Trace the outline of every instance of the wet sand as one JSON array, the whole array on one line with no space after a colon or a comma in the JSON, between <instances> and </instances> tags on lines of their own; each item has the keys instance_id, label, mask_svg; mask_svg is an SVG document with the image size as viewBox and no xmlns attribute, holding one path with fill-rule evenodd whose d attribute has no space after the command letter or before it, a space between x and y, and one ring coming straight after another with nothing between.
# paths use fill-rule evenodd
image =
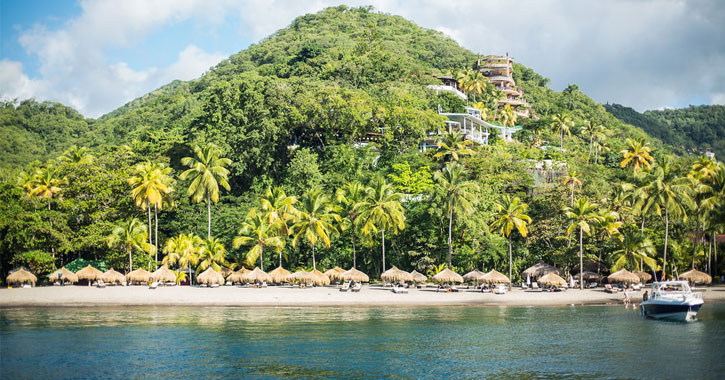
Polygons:
<instances>
[{"instance_id":1,"label":"wet sand","mask_svg":"<svg viewBox=\"0 0 725 380\"><path fill-rule=\"evenodd\" d=\"M271 286L267 288L228 286L213 288L178 286L150 289L146 286L110 286L103 288L77 286L0 289L0 307L147 306L243 306L256 307L285 306L333 307L338 306L361 307L392 306L415 307L450 306L547 306L601 304L622 304L623 293L608 294L602 288L581 290L575 289L552 293L516 288L504 295L485 293L463 288L458 293L437 293L434 287L410 289L408 294L395 294L388 288L365 285L359 293L342 292L335 286L302 289L285 286ZM725 302L725 286L720 285L695 289L703 294L705 302ZM640 303L643 291L632 293L633 302Z\"/></svg>"}]
</instances>

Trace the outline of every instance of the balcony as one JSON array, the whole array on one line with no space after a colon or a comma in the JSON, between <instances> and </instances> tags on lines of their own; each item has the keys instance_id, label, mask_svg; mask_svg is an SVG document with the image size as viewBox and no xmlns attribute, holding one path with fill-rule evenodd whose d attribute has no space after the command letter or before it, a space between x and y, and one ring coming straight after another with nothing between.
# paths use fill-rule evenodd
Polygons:
<instances>
[{"instance_id":1,"label":"balcony","mask_svg":"<svg viewBox=\"0 0 725 380\"><path fill-rule=\"evenodd\" d=\"M514 81L512 77L503 75L491 75L493 76L488 76L488 80L492 82L498 81L503 82L514 84Z\"/></svg>"},{"instance_id":2,"label":"balcony","mask_svg":"<svg viewBox=\"0 0 725 380\"><path fill-rule=\"evenodd\" d=\"M454 93L455 95L464 100L468 100L467 95L466 95L454 87L453 86L443 85L428 85L427 87L436 91L436 95L440 93L440 91L445 91Z\"/></svg>"},{"instance_id":3,"label":"balcony","mask_svg":"<svg viewBox=\"0 0 725 380\"><path fill-rule=\"evenodd\" d=\"M517 109L516 112L519 117L524 118L528 118L530 117L530 113L528 109L520 109L522 110Z\"/></svg>"},{"instance_id":4,"label":"balcony","mask_svg":"<svg viewBox=\"0 0 725 380\"><path fill-rule=\"evenodd\" d=\"M511 98L505 98L499 100L499 103L505 104L516 105L516 106L525 104L525 102L523 99Z\"/></svg>"}]
</instances>

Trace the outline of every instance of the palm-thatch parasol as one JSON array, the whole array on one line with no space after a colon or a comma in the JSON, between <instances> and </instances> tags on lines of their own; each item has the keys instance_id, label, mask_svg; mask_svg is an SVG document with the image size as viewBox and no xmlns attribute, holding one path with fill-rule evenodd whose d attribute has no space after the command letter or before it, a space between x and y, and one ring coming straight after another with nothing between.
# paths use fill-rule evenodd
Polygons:
<instances>
[{"instance_id":1,"label":"palm-thatch parasol","mask_svg":"<svg viewBox=\"0 0 725 380\"><path fill-rule=\"evenodd\" d=\"M227 267L221 267L220 270L221 275L226 278L235 272L231 269Z\"/></svg>"},{"instance_id":2,"label":"palm-thatch parasol","mask_svg":"<svg viewBox=\"0 0 725 380\"><path fill-rule=\"evenodd\" d=\"M523 277L529 276L531 279L536 279L545 275L549 273L553 273L558 275L560 272L557 268L549 264L544 263L540 262L536 264L523 271Z\"/></svg>"},{"instance_id":3,"label":"palm-thatch parasol","mask_svg":"<svg viewBox=\"0 0 725 380\"><path fill-rule=\"evenodd\" d=\"M415 270L410 273L413 280L413 282L420 283L424 283L428 280L427 276L423 275Z\"/></svg>"},{"instance_id":4,"label":"palm-thatch parasol","mask_svg":"<svg viewBox=\"0 0 725 380\"><path fill-rule=\"evenodd\" d=\"M553 272L549 272L549 273L538 278L537 281L538 284L546 286L566 286L567 282L561 277Z\"/></svg>"},{"instance_id":5,"label":"palm-thatch parasol","mask_svg":"<svg viewBox=\"0 0 725 380\"><path fill-rule=\"evenodd\" d=\"M243 267L240 269L232 273L228 276L227 276L226 280L233 283L242 283L243 281L243 276L250 272L249 270Z\"/></svg>"},{"instance_id":6,"label":"palm-thatch parasol","mask_svg":"<svg viewBox=\"0 0 725 380\"><path fill-rule=\"evenodd\" d=\"M79 280L88 280L89 286L91 285L91 281L99 279L104 273L93 267L89 263L89 265L75 273L77 274Z\"/></svg>"},{"instance_id":7,"label":"palm-thatch parasol","mask_svg":"<svg viewBox=\"0 0 725 380\"><path fill-rule=\"evenodd\" d=\"M247 283L263 283L267 282L272 283L272 278L268 274L257 267L256 267L251 271L242 276L242 282Z\"/></svg>"},{"instance_id":8,"label":"palm-thatch parasol","mask_svg":"<svg viewBox=\"0 0 725 380\"><path fill-rule=\"evenodd\" d=\"M640 283L640 278L635 274L626 270L627 269L623 269L610 275L606 278L608 278L609 282L636 283Z\"/></svg>"},{"instance_id":9,"label":"palm-thatch parasol","mask_svg":"<svg viewBox=\"0 0 725 380\"><path fill-rule=\"evenodd\" d=\"M439 283L456 282L461 284L464 280L459 274L447 268L442 271L434 276L433 276L432 280Z\"/></svg>"},{"instance_id":10,"label":"palm-thatch parasol","mask_svg":"<svg viewBox=\"0 0 725 380\"><path fill-rule=\"evenodd\" d=\"M602 277L596 273L589 271L584 271L582 274L584 282L585 281L599 281ZM573 274L573 278L578 279L579 279L579 273Z\"/></svg>"},{"instance_id":11,"label":"palm-thatch parasol","mask_svg":"<svg viewBox=\"0 0 725 380\"><path fill-rule=\"evenodd\" d=\"M210 266L209 268L199 275L197 277L197 282L204 284L220 284L220 285L224 284L225 280L222 274L216 271Z\"/></svg>"},{"instance_id":12,"label":"palm-thatch parasol","mask_svg":"<svg viewBox=\"0 0 725 380\"><path fill-rule=\"evenodd\" d=\"M640 282L644 283L651 280L652 279L652 275L648 273L641 271L634 271L633 273L639 277L640 281Z\"/></svg>"},{"instance_id":13,"label":"palm-thatch parasol","mask_svg":"<svg viewBox=\"0 0 725 380\"><path fill-rule=\"evenodd\" d=\"M122 283L126 282L126 278L122 273L118 272L111 268L107 271L101 275L100 279L104 282L109 283Z\"/></svg>"},{"instance_id":14,"label":"palm-thatch parasol","mask_svg":"<svg viewBox=\"0 0 725 380\"><path fill-rule=\"evenodd\" d=\"M58 281L59 279L58 274L61 274L60 280L63 282L75 283L79 281L78 276L74 273L64 267L50 274L49 278L51 282Z\"/></svg>"},{"instance_id":15,"label":"palm-thatch parasol","mask_svg":"<svg viewBox=\"0 0 725 380\"><path fill-rule=\"evenodd\" d=\"M22 283L29 282L34 285L37 281L37 277L32 273L21 268L7 276L6 280L8 284L15 283Z\"/></svg>"},{"instance_id":16,"label":"palm-thatch parasol","mask_svg":"<svg viewBox=\"0 0 725 380\"><path fill-rule=\"evenodd\" d=\"M273 270L268 273L268 274L271 278L273 283L278 284L282 284L280 283L286 282L287 277L292 273L280 266Z\"/></svg>"},{"instance_id":17,"label":"palm-thatch parasol","mask_svg":"<svg viewBox=\"0 0 725 380\"><path fill-rule=\"evenodd\" d=\"M126 279L129 283L133 282L146 283L151 279L152 274L144 269L140 268L131 272L126 275Z\"/></svg>"},{"instance_id":18,"label":"palm-thatch parasol","mask_svg":"<svg viewBox=\"0 0 725 380\"><path fill-rule=\"evenodd\" d=\"M495 270L491 270L491 271L487 273L480 278L480 282L487 284L491 284L510 283L510 279L506 276Z\"/></svg>"},{"instance_id":19,"label":"palm-thatch parasol","mask_svg":"<svg viewBox=\"0 0 725 380\"><path fill-rule=\"evenodd\" d=\"M316 285L330 285L330 278L326 275L318 270L314 269L311 273L318 278L318 282L315 282Z\"/></svg>"},{"instance_id":20,"label":"palm-thatch parasol","mask_svg":"<svg viewBox=\"0 0 725 380\"><path fill-rule=\"evenodd\" d=\"M176 273L172 271L165 265L159 268L154 272L150 276L153 280L163 282L176 282L176 277L177 277Z\"/></svg>"},{"instance_id":21,"label":"palm-thatch parasol","mask_svg":"<svg viewBox=\"0 0 725 380\"><path fill-rule=\"evenodd\" d=\"M712 281L712 277L706 273L693 269L683 273L678 276L678 279L685 280L695 283L710 284Z\"/></svg>"},{"instance_id":22,"label":"palm-thatch parasol","mask_svg":"<svg viewBox=\"0 0 725 380\"><path fill-rule=\"evenodd\" d=\"M351 268L351 269L347 271L340 274L339 277L341 281L353 281L361 283L364 282L369 282L369 276L366 274L360 271L355 268Z\"/></svg>"},{"instance_id":23,"label":"palm-thatch parasol","mask_svg":"<svg viewBox=\"0 0 725 380\"><path fill-rule=\"evenodd\" d=\"M412 276L408 272L398 269L395 265L393 267L386 271L381 274L380 277L383 281L396 282L400 281L407 282L412 282Z\"/></svg>"},{"instance_id":24,"label":"palm-thatch parasol","mask_svg":"<svg viewBox=\"0 0 725 380\"><path fill-rule=\"evenodd\" d=\"M484 273L478 270L474 270L470 272L469 272L464 275L463 276L464 281L469 282L481 282L480 280L484 275Z\"/></svg>"},{"instance_id":25,"label":"palm-thatch parasol","mask_svg":"<svg viewBox=\"0 0 725 380\"><path fill-rule=\"evenodd\" d=\"M335 280L339 281L339 275L344 272L345 272L345 270L336 266L336 267L333 268L323 273L332 281L336 281Z\"/></svg>"}]
</instances>

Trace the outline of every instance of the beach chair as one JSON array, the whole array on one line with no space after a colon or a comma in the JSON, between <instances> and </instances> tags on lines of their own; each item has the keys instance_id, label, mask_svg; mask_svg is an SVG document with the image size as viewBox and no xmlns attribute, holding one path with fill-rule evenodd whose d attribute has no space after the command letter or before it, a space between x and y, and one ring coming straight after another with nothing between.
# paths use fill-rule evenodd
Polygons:
<instances>
[{"instance_id":1,"label":"beach chair","mask_svg":"<svg viewBox=\"0 0 725 380\"><path fill-rule=\"evenodd\" d=\"M347 292L350 288L350 281L346 281L342 286L340 289L341 292Z\"/></svg>"},{"instance_id":2,"label":"beach chair","mask_svg":"<svg viewBox=\"0 0 725 380\"><path fill-rule=\"evenodd\" d=\"M209 286L212 288L219 288L220 286L220 284L216 283L212 284Z\"/></svg>"},{"instance_id":3,"label":"beach chair","mask_svg":"<svg viewBox=\"0 0 725 380\"><path fill-rule=\"evenodd\" d=\"M603 287L605 288L605 292L610 293L615 293L617 290L612 287L611 284L607 284Z\"/></svg>"},{"instance_id":4,"label":"beach chair","mask_svg":"<svg viewBox=\"0 0 725 380\"><path fill-rule=\"evenodd\" d=\"M395 286L392 288L392 292L398 294L407 294L408 292L408 291L405 287L401 286Z\"/></svg>"},{"instance_id":5,"label":"beach chair","mask_svg":"<svg viewBox=\"0 0 725 380\"><path fill-rule=\"evenodd\" d=\"M351 288L351 291L354 292L359 292L361 290L362 286L362 284L361 283L357 283L354 287Z\"/></svg>"},{"instance_id":6,"label":"beach chair","mask_svg":"<svg viewBox=\"0 0 725 380\"><path fill-rule=\"evenodd\" d=\"M105 288L106 286L105 282L101 280L100 279L97 283L97 287L100 288Z\"/></svg>"},{"instance_id":7,"label":"beach chair","mask_svg":"<svg viewBox=\"0 0 725 380\"><path fill-rule=\"evenodd\" d=\"M267 288L268 286L269 285L265 282L262 282L261 287L262 288Z\"/></svg>"},{"instance_id":8,"label":"beach chair","mask_svg":"<svg viewBox=\"0 0 725 380\"><path fill-rule=\"evenodd\" d=\"M461 290L456 286L454 285L450 287L450 291L453 292L458 292Z\"/></svg>"},{"instance_id":9,"label":"beach chair","mask_svg":"<svg viewBox=\"0 0 725 380\"><path fill-rule=\"evenodd\" d=\"M538 282L533 282L532 285L532 289L539 289L539 287L537 283Z\"/></svg>"},{"instance_id":10,"label":"beach chair","mask_svg":"<svg viewBox=\"0 0 725 380\"><path fill-rule=\"evenodd\" d=\"M149 285L149 289L157 289L157 288L159 284L159 283L155 281L153 282Z\"/></svg>"},{"instance_id":11,"label":"beach chair","mask_svg":"<svg viewBox=\"0 0 725 380\"><path fill-rule=\"evenodd\" d=\"M593 282L589 284L588 287L588 288L592 289L590 288L595 288L599 285L598 284L597 282Z\"/></svg>"}]
</instances>

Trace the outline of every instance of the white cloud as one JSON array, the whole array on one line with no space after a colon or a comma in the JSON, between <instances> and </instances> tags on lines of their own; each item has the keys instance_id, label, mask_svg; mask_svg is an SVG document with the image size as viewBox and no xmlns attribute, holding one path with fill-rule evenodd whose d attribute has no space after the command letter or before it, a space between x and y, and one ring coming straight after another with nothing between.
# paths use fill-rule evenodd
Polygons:
<instances>
[{"instance_id":1,"label":"white cloud","mask_svg":"<svg viewBox=\"0 0 725 380\"><path fill-rule=\"evenodd\" d=\"M0 82L3 86L0 86L0 98L7 100L32 98L37 94L41 93L47 89L47 84L41 81L31 79L23 73L22 63L4 59L0 61Z\"/></svg>"},{"instance_id":2,"label":"white cloud","mask_svg":"<svg viewBox=\"0 0 725 380\"><path fill-rule=\"evenodd\" d=\"M169 67L164 76L164 80L172 81L173 80L188 80L196 78L202 73L206 71L228 57L218 53L208 53L194 45L190 45L180 52L177 61Z\"/></svg>"}]
</instances>

